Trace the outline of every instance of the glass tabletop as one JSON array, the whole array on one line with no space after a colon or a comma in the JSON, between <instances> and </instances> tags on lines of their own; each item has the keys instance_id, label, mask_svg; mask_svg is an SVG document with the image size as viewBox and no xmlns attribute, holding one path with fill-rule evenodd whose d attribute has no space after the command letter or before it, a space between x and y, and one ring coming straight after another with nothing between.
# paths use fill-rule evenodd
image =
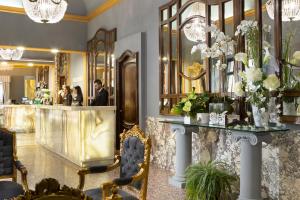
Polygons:
<instances>
[{"instance_id":1,"label":"glass tabletop","mask_svg":"<svg viewBox=\"0 0 300 200\"><path fill-rule=\"evenodd\" d=\"M246 132L257 133L268 133L272 132L272 133L276 132L278 133L286 131L289 131L289 129L285 127L281 127L271 126L267 128L261 127L256 127L252 125L243 125L227 126L223 126L207 124L196 123L186 124L182 121L163 120L162 119L161 123L165 123L172 124L180 125L188 127L193 127L210 128L227 130L232 131Z\"/></svg>"}]
</instances>

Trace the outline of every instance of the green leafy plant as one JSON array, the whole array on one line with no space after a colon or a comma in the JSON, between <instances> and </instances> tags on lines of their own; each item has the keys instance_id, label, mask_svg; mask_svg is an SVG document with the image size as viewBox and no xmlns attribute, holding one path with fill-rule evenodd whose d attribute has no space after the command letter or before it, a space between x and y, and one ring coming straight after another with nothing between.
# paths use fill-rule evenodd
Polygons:
<instances>
[{"instance_id":1,"label":"green leafy plant","mask_svg":"<svg viewBox=\"0 0 300 200\"><path fill-rule=\"evenodd\" d=\"M237 182L238 179L236 175L231 175L225 168L225 164L220 162L216 162L208 161L210 162L196 164L189 167L186 172L187 181L186 184L187 199L190 200L229 200L231 199L233 184Z\"/></svg>"},{"instance_id":2,"label":"green leafy plant","mask_svg":"<svg viewBox=\"0 0 300 200\"><path fill-rule=\"evenodd\" d=\"M190 116L194 118L196 117L197 113L203 113L208 112L208 103L210 99L208 93L196 94L194 89L193 87L193 91L185 98L184 98L177 104L171 109L171 113L181 115L186 115Z\"/></svg>"}]
</instances>

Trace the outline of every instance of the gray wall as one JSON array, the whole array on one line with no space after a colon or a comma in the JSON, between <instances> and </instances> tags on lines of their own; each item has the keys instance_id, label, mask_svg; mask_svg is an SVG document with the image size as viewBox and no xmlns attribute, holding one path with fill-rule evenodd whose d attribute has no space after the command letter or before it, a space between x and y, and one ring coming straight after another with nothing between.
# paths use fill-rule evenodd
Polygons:
<instances>
[{"instance_id":1,"label":"gray wall","mask_svg":"<svg viewBox=\"0 0 300 200\"><path fill-rule=\"evenodd\" d=\"M117 28L117 35L119 40L133 34L142 32L145 33L145 46L143 54L144 60L144 64L140 68L144 69L144 75L142 83L145 90L144 98L148 100L146 101L144 117L153 116L155 117L159 115L159 31L159 6L160 6L168 2L168 0L123 0L123 1L93 20L88 25L88 38L90 39L100 27L110 29ZM129 43L127 49L131 49L134 45Z\"/></svg>"},{"instance_id":2,"label":"gray wall","mask_svg":"<svg viewBox=\"0 0 300 200\"><path fill-rule=\"evenodd\" d=\"M23 15L17 14L12 14L0 12L0 25L1 29L0 34L0 45L6 45L23 46L43 48L55 48L71 50L86 50L87 24L85 23L69 21L62 21L57 24L42 24L36 23L32 21L27 17Z\"/></svg>"}]
</instances>

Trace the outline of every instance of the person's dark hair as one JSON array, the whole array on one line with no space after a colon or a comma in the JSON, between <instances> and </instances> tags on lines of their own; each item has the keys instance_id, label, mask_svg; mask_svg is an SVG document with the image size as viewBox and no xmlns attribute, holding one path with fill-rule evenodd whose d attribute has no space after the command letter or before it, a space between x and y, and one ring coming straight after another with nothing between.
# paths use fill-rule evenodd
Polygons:
<instances>
[{"instance_id":1,"label":"person's dark hair","mask_svg":"<svg viewBox=\"0 0 300 200\"><path fill-rule=\"evenodd\" d=\"M66 89L68 94L71 94L71 91L70 86L65 86Z\"/></svg>"},{"instance_id":2,"label":"person's dark hair","mask_svg":"<svg viewBox=\"0 0 300 200\"><path fill-rule=\"evenodd\" d=\"M82 91L80 86L75 86L74 89L76 90L78 98L79 96L82 97L83 97Z\"/></svg>"},{"instance_id":3,"label":"person's dark hair","mask_svg":"<svg viewBox=\"0 0 300 200\"><path fill-rule=\"evenodd\" d=\"M101 85L102 85L102 81L99 79L97 79L93 82L98 84Z\"/></svg>"}]
</instances>

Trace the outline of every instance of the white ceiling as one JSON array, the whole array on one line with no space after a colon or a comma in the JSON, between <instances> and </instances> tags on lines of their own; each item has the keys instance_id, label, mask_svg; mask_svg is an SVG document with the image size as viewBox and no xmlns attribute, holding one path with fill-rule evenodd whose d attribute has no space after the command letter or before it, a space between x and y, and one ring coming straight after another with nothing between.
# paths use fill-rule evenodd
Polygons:
<instances>
[{"instance_id":1,"label":"white ceiling","mask_svg":"<svg viewBox=\"0 0 300 200\"><path fill-rule=\"evenodd\" d=\"M68 4L69 2L67 13L71 14L82 15L88 15L86 14L92 11L105 2L107 0L68 0ZM23 7L22 2L22 0L0 0L0 5L15 7L21 8Z\"/></svg>"}]
</instances>

